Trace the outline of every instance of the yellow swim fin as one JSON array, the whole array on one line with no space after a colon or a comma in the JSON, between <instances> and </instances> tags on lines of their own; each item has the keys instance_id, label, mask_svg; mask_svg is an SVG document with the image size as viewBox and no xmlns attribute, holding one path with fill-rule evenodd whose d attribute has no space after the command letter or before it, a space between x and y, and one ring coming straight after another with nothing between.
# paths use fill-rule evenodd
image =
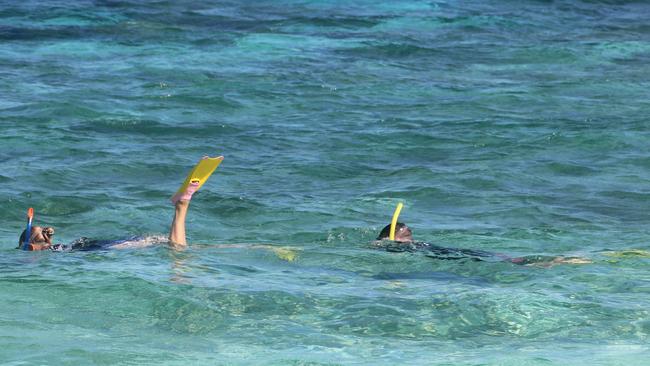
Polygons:
<instances>
[{"instance_id":1,"label":"yellow swim fin","mask_svg":"<svg viewBox=\"0 0 650 366\"><path fill-rule=\"evenodd\" d=\"M281 259L289 262L293 262L296 258L297 257L297 253L295 251L285 247L280 247L282 248L274 248L272 249L275 254Z\"/></svg>"},{"instance_id":2,"label":"yellow swim fin","mask_svg":"<svg viewBox=\"0 0 650 366\"><path fill-rule=\"evenodd\" d=\"M187 176L185 180L179 189L176 194L183 194L186 190L191 182L198 182L198 186L197 190L204 184L220 164L224 158L223 156L219 156L213 158L205 157L199 161Z\"/></svg>"}]
</instances>

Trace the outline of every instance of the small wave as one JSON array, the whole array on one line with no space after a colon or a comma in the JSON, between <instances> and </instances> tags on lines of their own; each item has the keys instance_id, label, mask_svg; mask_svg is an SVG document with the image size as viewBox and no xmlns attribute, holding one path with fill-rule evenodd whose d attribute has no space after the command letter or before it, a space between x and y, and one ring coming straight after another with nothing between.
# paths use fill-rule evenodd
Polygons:
<instances>
[{"instance_id":1,"label":"small wave","mask_svg":"<svg viewBox=\"0 0 650 366\"><path fill-rule=\"evenodd\" d=\"M332 18L318 17L310 17L300 16L291 18L288 20L283 20L279 22L283 25L291 24L308 25L321 27L344 28L369 28L380 24L381 17L336 17Z\"/></svg>"},{"instance_id":2,"label":"small wave","mask_svg":"<svg viewBox=\"0 0 650 366\"><path fill-rule=\"evenodd\" d=\"M575 176L585 176L592 175L597 173L597 171L587 166L570 163L553 162L547 165L547 167L552 173L560 175Z\"/></svg>"},{"instance_id":3,"label":"small wave","mask_svg":"<svg viewBox=\"0 0 650 366\"><path fill-rule=\"evenodd\" d=\"M216 123L205 122L199 126L189 125L169 125L153 120L134 117L111 117L107 118L99 118L83 122L71 127L71 130L76 131L99 133L134 133L149 136L191 136L204 135L216 133L223 134L234 134L240 132L240 129L227 125Z\"/></svg>"},{"instance_id":4,"label":"small wave","mask_svg":"<svg viewBox=\"0 0 650 366\"><path fill-rule=\"evenodd\" d=\"M11 41L39 41L59 39L78 39L83 38L88 35L87 31L79 27L71 27L67 26L61 27L37 28L27 27L5 26L0 26L0 40Z\"/></svg>"},{"instance_id":5,"label":"small wave","mask_svg":"<svg viewBox=\"0 0 650 366\"><path fill-rule=\"evenodd\" d=\"M337 53L347 56L351 56L383 59L388 58L406 58L424 56L433 56L438 54L439 52L431 48L424 47L407 44L393 43L388 44L372 45L341 50L338 50Z\"/></svg>"}]
</instances>

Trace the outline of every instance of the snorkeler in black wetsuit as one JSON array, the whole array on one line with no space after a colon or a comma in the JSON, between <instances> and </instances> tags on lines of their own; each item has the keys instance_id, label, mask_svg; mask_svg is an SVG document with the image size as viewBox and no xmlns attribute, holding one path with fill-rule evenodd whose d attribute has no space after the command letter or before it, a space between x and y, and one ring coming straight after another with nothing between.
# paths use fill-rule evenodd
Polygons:
<instances>
[{"instance_id":1,"label":"snorkeler in black wetsuit","mask_svg":"<svg viewBox=\"0 0 650 366\"><path fill-rule=\"evenodd\" d=\"M425 251L427 256L438 259L449 260L454 260L467 259L477 261L481 261L489 258L502 257L499 255L484 251L467 249L443 247L423 242L417 242L413 240L411 229L403 223L397 223L395 231L395 241L384 241L389 238L390 228L390 224L384 227L377 238L377 245L390 252L416 252Z\"/></svg>"},{"instance_id":2,"label":"snorkeler in black wetsuit","mask_svg":"<svg viewBox=\"0 0 650 366\"><path fill-rule=\"evenodd\" d=\"M50 227L31 226L31 215L29 219L28 229L24 230L20 236L17 249L22 249L32 251L39 251L43 250L60 251L78 250L83 251L98 250L102 250L129 244L135 242L146 242L147 240L141 237L132 237L127 239L113 240L94 240L83 237L74 241L68 245L62 244L53 244L54 228ZM186 216L189 208L189 204L193 194L199 189L201 185L217 167L215 165L210 171L201 178L203 182L198 179L194 179L189 181L170 199L175 208L174 214L170 229L168 240L149 240L149 243L164 242L174 249L182 249L187 246L186 235ZM214 160L218 158L209 159L207 156L202 158L199 164L206 159L210 160ZM189 174L192 175L194 171Z\"/></svg>"},{"instance_id":3,"label":"snorkeler in black wetsuit","mask_svg":"<svg viewBox=\"0 0 650 366\"><path fill-rule=\"evenodd\" d=\"M107 250L116 245L139 241L144 239L143 237L135 236L130 238L115 240L104 240L90 239L86 237L82 237L73 241L69 245L61 244L56 244L51 247L50 250L55 251L66 251L71 250L80 251L84 251Z\"/></svg>"},{"instance_id":4,"label":"snorkeler in black wetsuit","mask_svg":"<svg viewBox=\"0 0 650 366\"><path fill-rule=\"evenodd\" d=\"M125 239L115 240L97 240L84 237L75 240L69 244L52 244L55 232L53 227L46 227L34 226L31 230L31 234L29 244L27 249L31 251L47 250L56 251L68 251L72 250L79 251L104 250L116 245L142 240L145 238L136 236ZM21 248L25 240L26 230L20 236L18 248Z\"/></svg>"},{"instance_id":5,"label":"snorkeler in black wetsuit","mask_svg":"<svg viewBox=\"0 0 650 366\"><path fill-rule=\"evenodd\" d=\"M513 258L506 255L479 250L443 247L423 242L417 242L413 240L411 229L405 223L396 223L394 241L388 241L390 233L390 224L383 228L377 238L376 245L390 252L425 252L425 256L437 259L448 260L495 261L503 261L521 265L534 265L547 266L564 263L567 264L582 264L591 263L591 261L585 258L554 256L538 256L540 255Z\"/></svg>"}]
</instances>

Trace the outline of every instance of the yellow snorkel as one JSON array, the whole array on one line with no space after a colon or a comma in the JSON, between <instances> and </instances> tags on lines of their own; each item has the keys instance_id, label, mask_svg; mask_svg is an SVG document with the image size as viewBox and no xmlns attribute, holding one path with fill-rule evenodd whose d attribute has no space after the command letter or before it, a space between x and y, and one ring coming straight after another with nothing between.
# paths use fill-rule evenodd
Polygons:
<instances>
[{"instance_id":1,"label":"yellow snorkel","mask_svg":"<svg viewBox=\"0 0 650 366\"><path fill-rule=\"evenodd\" d=\"M394 241L395 239L395 233L397 221L404 203L400 202L399 202L394 212L391 223L389 235L389 240Z\"/></svg>"}]
</instances>

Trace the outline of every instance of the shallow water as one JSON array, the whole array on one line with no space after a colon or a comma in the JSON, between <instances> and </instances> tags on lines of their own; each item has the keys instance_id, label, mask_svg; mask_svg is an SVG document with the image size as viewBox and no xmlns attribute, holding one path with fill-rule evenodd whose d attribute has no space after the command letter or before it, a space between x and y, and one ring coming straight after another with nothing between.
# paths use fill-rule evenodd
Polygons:
<instances>
[{"instance_id":1,"label":"shallow water","mask_svg":"<svg viewBox=\"0 0 650 366\"><path fill-rule=\"evenodd\" d=\"M649 112L650 4L630 1L466 1L378 1L135 2L0 1L0 217L4 223L0 229L0 364L169 364L376 365L380 364L493 365L650 365L650 257L650 128ZM161 246L92 252L30 253L14 250L27 207L35 207L37 224L55 225L60 243L81 237L112 238L165 235L173 212L167 200L201 154L227 156L222 165L193 201L188 218L189 250L177 253ZM416 238L441 245L518 255L564 255L590 258L594 264L530 268L501 262L441 261L419 253L387 253L370 245L400 200L406 204L400 219L412 225Z\"/></svg>"}]
</instances>

